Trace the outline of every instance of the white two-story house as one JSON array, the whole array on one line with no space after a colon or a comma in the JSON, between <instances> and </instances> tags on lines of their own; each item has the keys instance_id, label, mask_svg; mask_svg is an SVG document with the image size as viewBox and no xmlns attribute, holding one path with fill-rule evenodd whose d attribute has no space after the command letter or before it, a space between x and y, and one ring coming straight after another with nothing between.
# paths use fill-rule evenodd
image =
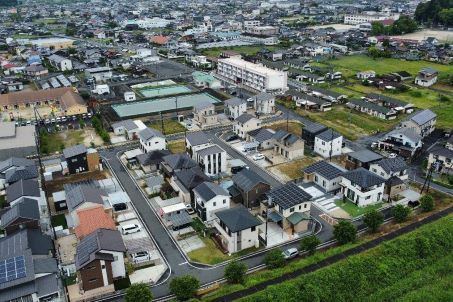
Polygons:
<instances>
[{"instance_id":1,"label":"white two-story house","mask_svg":"<svg viewBox=\"0 0 453 302\"><path fill-rule=\"evenodd\" d=\"M217 218L215 215L216 212L230 208L230 197L228 192L223 188L218 185L207 181L202 183L193 189L195 202L195 210L202 221L209 222Z\"/></svg>"},{"instance_id":2,"label":"white two-story house","mask_svg":"<svg viewBox=\"0 0 453 302\"><path fill-rule=\"evenodd\" d=\"M138 135L140 139L140 149L145 153L156 150L166 150L167 148L167 143L164 135L159 131L154 129L148 128L141 130L138 134Z\"/></svg>"},{"instance_id":3,"label":"white two-story house","mask_svg":"<svg viewBox=\"0 0 453 302\"><path fill-rule=\"evenodd\" d=\"M226 172L227 168L227 153L221 148L215 144L211 144L204 148L196 149L192 157L198 163L205 174L209 176L215 176L221 173Z\"/></svg>"},{"instance_id":4,"label":"white two-story house","mask_svg":"<svg viewBox=\"0 0 453 302\"><path fill-rule=\"evenodd\" d=\"M383 197L385 179L363 168L359 168L347 172L343 174L340 184L344 198L345 197L360 207L363 207L381 202Z\"/></svg>"},{"instance_id":5,"label":"white two-story house","mask_svg":"<svg viewBox=\"0 0 453 302\"><path fill-rule=\"evenodd\" d=\"M393 158L385 158L381 160L370 165L370 171L378 175L386 180L385 184L384 193L392 197L396 195L406 189L406 183L408 179L408 175L407 171L408 167L405 161L402 157L395 157Z\"/></svg>"},{"instance_id":6,"label":"white two-story house","mask_svg":"<svg viewBox=\"0 0 453 302\"><path fill-rule=\"evenodd\" d=\"M259 114L270 114L275 113L275 96L272 95L264 92L252 97L254 104L254 108L258 115Z\"/></svg>"},{"instance_id":7,"label":"white two-story house","mask_svg":"<svg viewBox=\"0 0 453 302\"><path fill-rule=\"evenodd\" d=\"M328 158L331 156L336 156L341 155L342 152L343 136L332 129L329 129L316 135L314 145L314 149L315 153L319 154L324 158Z\"/></svg>"},{"instance_id":8,"label":"white two-story house","mask_svg":"<svg viewBox=\"0 0 453 302\"><path fill-rule=\"evenodd\" d=\"M303 170L304 174L304 182L313 182L322 188L326 192L331 192L335 193L340 190L340 186L341 178L342 174L346 172L345 169L333 163L323 160L324 161L319 161L307 167Z\"/></svg>"},{"instance_id":9,"label":"white two-story house","mask_svg":"<svg viewBox=\"0 0 453 302\"><path fill-rule=\"evenodd\" d=\"M247 111L247 103L246 101L239 98L232 98L225 101L224 104L225 105L224 110L226 116L231 119L236 119L241 115Z\"/></svg>"},{"instance_id":10,"label":"white two-story house","mask_svg":"<svg viewBox=\"0 0 453 302\"><path fill-rule=\"evenodd\" d=\"M253 115L246 113L244 113L237 118L233 126L233 132L245 140L247 132L257 129L261 127L261 121L253 116Z\"/></svg>"},{"instance_id":11,"label":"white two-story house","mask_svg":"<svg viewBox=\"0 0 453 302\"><path fill-rule=\"evenodd\" d=\"M426 110L419 111L412 114L405 120L401 122L400 126L404 128L410 128L414 129L417 133L423 137L425 137L434 131L437 119L437 115L429 109L424 109Z\"/></svg>"}]
</instances>

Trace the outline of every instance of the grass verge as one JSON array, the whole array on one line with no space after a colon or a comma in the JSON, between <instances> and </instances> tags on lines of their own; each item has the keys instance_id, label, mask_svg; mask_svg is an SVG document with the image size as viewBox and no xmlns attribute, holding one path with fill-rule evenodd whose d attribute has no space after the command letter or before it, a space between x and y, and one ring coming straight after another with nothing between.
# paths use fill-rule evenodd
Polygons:
<instances>
[{"instance_id":1,"label":"grass verge","mask_svg":"<svg viewBox=\"0 0 453 302\"><path fill-rule=\"evenodd\" d=\"M349 200L344 201L342 200L338 200L334 202L336 203L335 204L346 212L353 217L356 217L364 214L372 210L376 210L382 207L382 203L375 204L364 207L359 207Z\"/></svg>"}]
</instances>

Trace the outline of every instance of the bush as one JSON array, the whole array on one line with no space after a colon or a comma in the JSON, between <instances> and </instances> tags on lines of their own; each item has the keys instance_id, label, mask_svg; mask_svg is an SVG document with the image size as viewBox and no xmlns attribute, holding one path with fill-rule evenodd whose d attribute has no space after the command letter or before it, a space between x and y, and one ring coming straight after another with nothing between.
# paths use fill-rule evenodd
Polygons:
<instances>
[{"instance_id":1,"label":"bush","mask_svg":"<svg viewBox=\"0 0 453 302\"><path fill-rule=\"evenodd\" d=\"M285 266L286 262L285 258L280 249L275 249L270 251L265 255L264 261L267 267L271 269L277 268Z\"/></svg>"},{"instance_id":2,"label":"bush","mask_svg":"<svg viewBox=\"0 0 453 302\"><path fill-rule=\"evenodd\" d=\"M147 285L143 283L132 284L126 291L125 300L125 302L151 302L153 298L151 291L148 285Z\"/></svg>"},{"instance_id":3,"label":"bush","mask_svg":"<svg viewBox=\"0 0 453 302\"><path fill-rule=\"evenodd\" d=\"M392 214L396 222L400 223L405 221L409 215L411 210L410 209L410 208L400 204L393 207L392 212Z\"/></svg>"},{"instance_id":4,"label":"bush","mask_svg":"<svg viewBox=\"0 0 453 302\"><path fill-rule=\"evenodd\" d=\"M225 278L231 283L243 284L245 282L245 278L247 269L247 266L243 263L236 260L235 260L231 262L225 267L224 274Z\"/></svg>"},{"instance_id":5,"label":"bush","mask_svg":"<svg viewBox=\"0 0 453 302\"><path fill-rule=\"evenodd\" d=\"M426 212L432 211L434 208L434 201L432 196L430 195L424 195L420 200L420 206L423 211Z\"/></svg>"},{"instance_id":6,"label":"bush","mask_svg":"<svg viewBox=\"0 0 453 302\"><path fill-rule=\"evenodd\" d=\"M356 241L357 237L357 230L356 228L351 222L347 221L341 221L336 225L334 227L334 233L335 239L339 241L340 244L345 244L347 243Z\"/></svg>"},{"instance_id":7,"label":"bush","mask_svg":"<svg viewBox=\"0 0 453 302\"><path fill-rule=\"evenodd\" d=\"M321 243L319 239L316 235L312 235L310 236L304 237L301 242L301 250L306 250L310 256L311 255L314 254L316 250L316 247Z\"/></svg>"},{"instance_id":8,"label":"bush","mask_svg":"<svg viewBox=\"0 0 453 302\"><path fill-rule=\"evenodd\" d=\"M170 281L170 291L175 295L178 300L183 301L188 300L191 298L195 297L200 284L199 280L194 277L190 275L186 275L184 276L176 277Z\"/></svg>"},{"instance_id":9,"label":"bush","mask_svg":"<svg viewBox=\"0 0 453 302\"><path fill-rule=\"evenodd\" d=\"M438 99L440 103L441 102L445 102L443 103L450 102L450 98L444 95L439 95Z\"/></svg>"},{"instance_id":10,"label":"bush","mask_svg":"<svg viewBox=\"0 0 453 302\"><path fill-rule=\"evenodd\" d=\"M419 91L418 91L414 90L416 91L411 91L410 90L409 95L413 97L420 98L422 95L423 94Z\"/></svg>"},{"instance_id":11,"label":"bush","mask_svg":"<svg viewBox=\"0 0 453 302\"><path fill-rule=\"evenodd\" d=\"M375 210L371 210L365 214L363 220L365 224L371 231L372 232L376 232L382 224L384 221L384 216L382 213Z\"/></svg>"}]
</instances>

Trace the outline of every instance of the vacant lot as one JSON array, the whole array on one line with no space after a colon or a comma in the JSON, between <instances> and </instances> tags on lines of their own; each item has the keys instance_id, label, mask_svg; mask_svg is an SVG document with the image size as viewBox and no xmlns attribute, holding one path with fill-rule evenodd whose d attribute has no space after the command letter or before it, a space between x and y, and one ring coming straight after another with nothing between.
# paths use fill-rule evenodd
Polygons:
<instances>
[{"instance_id":1,"label":"vacant lot","mask_svg":"<svg viewBox=\"0 0 453 302\"><path fill-rule=\"evenodd\" d=\"M309 157L304 157L304 158L285 163L270 167L269 170L275 174L276 174L282 178L286 181L297 179L303 177L302 169L315 162L319 158Z\"/></svg>"},{"instance_id":2,"label":"vacant lot","mask_svg":"<svg viewBox=\"0 0 453 302\"><path fill-rule=\"evenodd\" d=\"M185 141L183 140L176 140L178 141L173 141L169 142L167 146L169 151L170 151L174 154L178 153L182 153L185 152Z\"/></svg>"},{"instance_id":3,"label":"vacant lot","mask_svg":"<svg viewBox=\"0 0 453 302\"><path fill-rule=\"evenodd\" d=\"M171 119L167 119L169 120L164 120L163 125L163 132L162 129L162 125L161 121L155 121L147 123L148 127L158 130L162 132L166 135L184 132L185 131L185 127L175 120Z\"/></svg>"},{"instance_id":4,"label":"vacant lot","mask_svg":"<svg viewBox=\"0 0 453 302\"><path fill-rule=\"evenodd\" d=\"M277 131L280 130L284 130L296 135L301 138L303 124L300 123L296 121L289 121L288 123L284 122L275 123L268 125L266 125L266 128L269 128Z\"/></svg>"}]
</instances>

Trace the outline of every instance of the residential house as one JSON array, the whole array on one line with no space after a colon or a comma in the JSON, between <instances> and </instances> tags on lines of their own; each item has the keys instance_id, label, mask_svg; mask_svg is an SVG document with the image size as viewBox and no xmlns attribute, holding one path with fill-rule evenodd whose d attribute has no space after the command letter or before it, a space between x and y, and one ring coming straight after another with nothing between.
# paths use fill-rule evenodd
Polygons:
<instances>
[{"instance_id":1,"label":"residential house","mask_svg":"<svg viewBox=\"0 0 453 302\"><path fill-rule=\"evenodd\" d=\"M116 230L115 222L111 216L107 213L102 205L97 205L92 207L76 210L78 220L74 230L75 235L79 240L90 234L100 229L105 229Z\"/></svg>"},{"instance_id":2,"label":"residential house","mask_svg":"<svg viewBox=\"0 0 453 302\"><path fill-rule=\"evenodd\" d=\"M265 193L270 190L270 185L257 174L249 169L243 169L236 174L232 175L233 186L228 189L230 193L233 201L241 203L248 208L255 207L259 205L259 201L263 199Z\"/></svg>"},{"instance_id":3,"label":"residential house","mask_svg":"<svg viewBox=\"0 0 453 302\"><path fill-rule=\"evenodd\" d=\"M225 101L224 104L224 112L227 117L234 120L238 118L242 114L246 113L247 109L247 103L246 101L236 97L237 98L232 98Z\"/></svg>"},{"instance_id":4,"label":"residential house","mask_svg":"<svg viewBox=\"0 0 453 302\"><path fill-rule=\"evenodd\" d=\"M140 139L140 149L145 153L156 150L163 150L167 149L167 142L165 136L159 131L151 128L147 128L142 130L138 133L138 135Z\"/></svg>"},{"instance_id":5,"label":"residential house","mask_svg":"<svg viewBox=\"0 0 453 302\"><path fill-rule=\"evenodd\" d=\"M259 94L252 97L252 99L254 103L254 108L256 113L259 114L270 114L275 113L275 96L265 92L263 92Z\"/></svg>"},{"instance_id":6,"label":"residential house","mask_svg":"<svg viewBox=\"0 0 453 302\"><path fill-rule=\"evenodd\" d=\"M429 87L433 85L437 82L438 75L438 71L432 68L428 67L429 68L424 68L420 70L415 79L415 84L424 87Z\"/></svg>"},{"instance_id":7,"label":"residential house","mask_svg":"<svg viewBox=\"0 0 453 302\"><path fill-rule=\"evenodd\" d=\"M319 111L323 112L328 111L332 109L332 103L319 97L312 96L298 91L289 91L288 94L292 96L293 101L295 101L297 107L301 107L307 110Z\"/></svg>"},{"instance_id":8,"label":"residential house","mask_svg":"<svg viewBox=\"0 0 453 302\"><path fill-rule=\"evenodd\" d=\"M172 153L168 150L155 150L147 153L140 154L136 156L136 159L142 170L146 173L156 172L157 171L161 169L161 164L163 161L165 156L169 155Z\"/></svg>"},{"instance_id":9,"label":"residential house","mask_svg":"<svg viewBox=\"0 0 453 302\"><path fill-rule=\"evenodd\" d=\"M74 174L88 171L87 148L83 144L79 144L71 147L65 148L63 151L63 155L67 163L68 170L70 174Z\"/></svg>"},{"instance_id":10,"label":"residential house","mask_svg":"<svg viewBox=\"0 0 453 302\"><path fill-rule=\"evenodd\" d=\"M37 172L36 163L32 160L16 157L11 157L0 162L0 189L4 188L8 185L17 181L21 179L25 180L28 179L33 179L38 177Z\"/></svg>"},{"instance_id":11,"label":"residential house","mask_svg":"<svg viewBox=\"0 0 453 302\"><path fill-rule=\"evenodd\" d=\"M297 73L296 80L304 82L308 82L314 84L321 84L325 83L325 78L326 77L315 74L307 72L303 72L299 71Z\"/></svg>"},{"instance_id":12,"label":"residential house","mask_svg":"<svg viewBox=\"0 0 453 302\"><path fill-rule=\"evenodd\" d=\"M278 130L273 137L274 142L273 155L278 155L283 157L289 161L300 158L304 157L304 141L297 136L284 130Z\"/></svg>"},{"instance_id":13,"label":"residential house","mask_svg":"<svg viewBox=\"0 0 453 302\"><path fill-rule=\"evenodd\" d=\"M333 156L337 156L342 154L343 136L337 132L331 129L326 130L320 133L315 136L314 152L320 155L324 158L329 158Z\"/></svg>"},{"instance_id":14,"label":"residential house","mask_svg":"<svg viewBox=\"0 0 453 302\"><path fill-rule=\"evenodd\" d=\"M194 193L193 189L203 182L209 180L207 176L203 172L200 167L196 166L189 169L185 169L175 172L172 178L170 183L179 196L185 204L191 204L192 208L195 208L195 200Z\"/></svg>"},{"instance_id":15,"label":"residential house","mask_svg":"<svg viewBox=\"0 0 453 302\"><path fill-rule=\"evenodd\" d=\"M193 106L194 110L193 111L194 117L193 119L199 127L203 128L215 125L219 124L218 123L218 116L215 109L215 105L212 103L208 101L204 102L200 102Z\"/></svg>"},{"instance_id":16,"label":"residential house","mask_svg":"<svg viewBox=\"0 0 453 302\"><path fill-rule=\"evenodd\" d=\"M368 115L387 120L391 120L396 118L397 112L391 108L387 108L374 103L368 102L361 100L355 99L351 99L347 104L347 106L356 110L360 112L368 114Z\"/></svg>"},{"instance_id":17,"label":"residential house","mask_svg":"<svg viewBox=\"0 0 453 302\"><path fill-rule=\"evenodd\" d=\"M195 201L195 210L202 221L206 222L210 222L211 220L216 219L215 213L222 210L228 209L230 206L230 198L229 194L225 189L218 185L211 182L204 182L199 185L193 189L194 193Z\"/></svg>"},{"instance_id":18,"label":"residential house","mask_svg":"<svg viewBox=\"0 0 453 302\"><path fill-rule=\"evenodd\" d=\"M68 209L69 215L76 214L76 210L84 208L92 207L98 205L104 205L103 192L97 187L92 183L74 183L70 184L65 184L64 187L65 196L64 205L59 205L58 210L63 210ZM72 217L67 216L67 220L70 219L73 221L77 222L77 217L74 216Z\"/></svg>"},{"instance_id":19,"label":"residential house","mask_svg":"<svg viewBox=\"0 0 453 302\"><path fill-rule=\"evenodd\" d=\"M43 194L40 189L38 181L34 179L30 179L26 180L20 180L10 185L6 189L6 200L9 205L13 206L24 198L35 199L33 200L41 201L41 195Z\"/></svg>"},{"instance_id":20,"label":"residential house","mask_svg":"<svg viewBox=\"0 0 453 302\"><path fill-rule=\"evenodd\" d=\"M85 77L88 78L94 78L96 82L96 83L105 82L111 79L113 75L111 67L104 66L106 67L101 67L89 68L85 70Z\"/></svg>"},{"instance_id":21,"label":"residential house","mask_svg":"<svg viewBox=\"0 0 453 302\"><path fill-rule=\"evenodd\" d=\"M36 200L27 198L23 198L7 210L2 214L0 214L0 228L4 230L8 236L9 235L19 230L26 229L38 229L40 225L39 222L40 218L40 214L38 202Z\"/></svg>"},{"instance_id":22,"label":"residential house","mask_svg":"<svg viewBox=\"0 0 453 302\"><path fill-rule=\"evenodd\" d=\"M371 78L377 77L376 76L376 72L372 70L370 70L366 71L358 72L356 75L357 79L364 80Z\"/></svg>"},{"instance_id":23,"label":"residential house","mask_svg":"<svg viewBox=\"0 0 453 302\"><path fill-rule=\"evenodd\" d=\"M54 54L50 56L49 55L48 59L51 65L61 71L70 71L73 69L72 62L71 60L63 57L56 54Z\"/></svg>"},{"instance_id":24,"label":"residential house","mask_svg":"<svg viewBox=\"0 0 453 302\"><path fill-rule=\"evenodd\" d=\"M211 144L204 148L200 148L195 150L193 157L196 162L200 165L204 173L209 176L216 176L221 173L225 173L227 169L227 153L221 148L215 144Z\"/></svg>"},{"instance_id":25,"label":"residential house","mask_svg":"<svg viewBox=\"0 0 453 302\"><path fill-rule=\"evenodd\" d=\"M304 125L302 132L302 138L307 146L314 147L316 135L318 135L328 129L325 125L313 122L306 125Z\"/></svg>"},{"instance_id":26,"label":"residential house","mask_svg":"<svg viewBox=\"0 0 453 302\"><path fill-rule=\"evenodd\" d=\"M346 169L351 170L358 169L356 168L362 167L368 170L371 163L381 160L382 156L378 154L367 149L357 151L347 154L347 157L345 165Z\"/></svg>"},{"instance_id":27,"label":"residential house","mask_svg":"<svg viewBox=\"0 0 453 302\"><path fill-rule=\"evenodd\" d=\"M416 155L421 150L422 146L422 137L416 132L414 128L399 128L391 131L385 135L382 139L378 141L378 148L385 151L398 154L405 158L410 158Z\"/></svg>"},{"instance_id":28,"label":"residential house","mask_svg":"<svg viewBox=\"0 0 453 302\"><path fill-rule=\"evenodd\" d=\"M276 223L289 235L293 235L297 233L301 233L308 230L310 219L311 202L312 196L303 190L293 182L288 182L288 183L273 189L266 193L268 206L273 208L272 212L266 210L267 218Z\"/></svg>"},{"instance_id":29,"label":"residential house","mask_svg":"<svg viewBox=\"0 0 453 302\"><path fill-rule=\"evenodd\" d=\"M243 139L245 139L248 132L256 129L260 128L261 124L261 121L253 116L253 115L246 113L245 113L237 117L233 126L233 132Z\"/></svg>"},{"instance_id":30,"label":"residential house","mask_svg":"<svg viewBox=\"0 0 453 302\"><path fill-rule=\"evenodd\" d=\"M193 80L195 84L195 86L203 88L218 89L220 89L222 86L221 82L218 80L212 75L204 72L196 71L192 73Z\"/></svg>"},{"instance_id":31,"label":"residential house","mask_svg":"<svg viewBox=\"0 0 453 302\"><path fill-rule=\"evenodd\" d=\"M186 134L185 144L187 153L193 158L194 154L196 150L205 148L211 145L210 139L208 137L203 131L198 131L196 132L190 132Z\"/></svg>"},{"instance_id":32,"label":"residential house","mask_svg":"<svg viewBox=\"0 0 453 302\"><path fill-rule=\"evenodd\" d=\"M407 185L405 184L408 179L408 175L407 171L408 167L406 163L403 158L399 157L393 158L385 158L377 162L370 165L370 171L378 175L386 180L385 184L384 193L391 197L392 197L405 190Z\"/></svg>"},{"instance_id":33,"label":"residential house","mask_svg":"<svg viewBox=\"0 0 453 302\"><path fill-rule=\"evenodd\" d=\"M428 163L428 167L433 166L437 173L453 175L453 137L452 135L445 146L441 145L443 144L438 143L434 145L429 150Z\"/></svg>"},{"instance_id":34,"label":"residential house","mask_svg":"<svg viewBox=\"0 0 453 302\"><path fill-rule=\"evenodd\" d=\"M349 171L343 174L340 184L342 190L343 196L350 200L359 207L363 207L381 202L383 198L385 179L361 167L354 170Z\"/></svg>"},{"instance_id":35,"label":"residential house","mask_svg":"<svg viewBox=\"0 0 453 302\"><path fill-rule=\"evenodd\" d=\"M179 172L178 171L190 169L198 166L197 162L190 158L188 154L184 153L180 154L172 154L164 156L161 165L163 172L168 176L173 176L175 172Z\"/></svg>"},{"instance_id":36,"label":"residential house","mask_svg":"<svg viewBox=\"0 0 453 302\"><path fill-rule=\"evenodd\" d=\"M29 65L31 66L27 66L24 70L24 74L29 77L39 79L44 76L48 75L48 69L44 67L41 65Z\"/></svg>"},{"instance_id":37,"label":"residential house","mask_svg":"<svg viewBox=\"0 0 453 302\"><path fill-rule=\"evenodd\" d=\"M317 87L310 87L310 93L314 96L323 98L328 101L334 103L340 103L347 99L347 95L342 94L334 91L321 88Z\"/></svg>"},{"instance_id":38,"label":"residential house","mask_svg":"<svg viewBox=\"0 0 453 302\"><path fill-rule=\"evenodd\" d=\"M129 120L124 120L119 122L113 123L111 126L115 135L119 136L123 136L128 140L133 140L138 139L138 133L143 130L147 128L147 126L140 120L133 120L127 119Z\"/></svg>"},{"instance_id":39,"label":"residential house","mask_svg":"<svg viewBox=\"0 0 453 302\"><path fill-rule=\"evenodd\" d=\"M260 128L250 131L246 134L246 141L248 142L257 143L257 149L260 150L266 150L273 149L275 145L275 143L274 136L276 132L274 130L267 128Z\"/></svg>"},{"instance_id":40,"label":"residential house","mask_svg":"<svg viewBox=\"0 0 453 302\"><path fill-rule=\"evenodd\" d=\"M245 207L240 205L232 208L220 211L215 213L219 221L214 221L214 225L218 233L222 245L229 254L235 253L248 248L259 246L259 226L263 224L259 219L252 215Z\"/></svg>"},{"instance_id":41,"label":"residential house","mask_svg":"<svg viewBox=\"0 0 453 302\"><path fill-rule=\"evenodd\" d=\"M400 123L400 127L409 128L413 128L417 134L421 135L422 137L426 137L434 131L437 118L437 114L428 109L424 109L426 110L418 111L412 114L405 120Z\"/></svg>"},{"instance_id":42,"label":"residential house","mask_svg":"<svg viewBox=\"0 0 453 302\"><path fill-rule=\"evenodd\" d=\"M86 291L111 285L115 279L126 277L126 272L124 262L124 253L126 250L120 232L116 230L104 229L99 229L86 236L77 244L76 259L76 267L79 280L81 280L81 290Z\"/></svg>"},{"instance_id":43,"label":"residential house","mask_svg":"<svg viewBox=\"0 0 453 302\"><path fill-rule=\"evenodd\" d=\"M324 161L319 161L303 169L305 182L314 182L319 186L326 192L337 193L340 189L341 176L346 170L342 167L339 166L334 163L323 160Z\"/></svg>"},{"instance_id":44,"label":"residential house","mask_svg":"<svg viewBox=\"0 0 453 302\"><path fill-rule=\"evenodd\" d=\"M381 106L385 107L390 108L396 111L396 112L409 113L413 112L414 108L415 108L414 105L400 100L389 97L384 95L373 93L368 93L365 98L370 102L373 102Z\"/></svg>"},{"instance_id":45,"label":"residential house","mask_svg":"<svg viewBox=\"0 0 453 302\"><path fill-rule=\"evenodd\" d=\"M2 122L0 125L0 160L5 160L9 158L14 156L21 157L26 157L37 153L36 149L35 138L35 126L26 126L16 127L14 122ZM0 99L4 95L0 94Z\"/></svg>"}]
</instances>

